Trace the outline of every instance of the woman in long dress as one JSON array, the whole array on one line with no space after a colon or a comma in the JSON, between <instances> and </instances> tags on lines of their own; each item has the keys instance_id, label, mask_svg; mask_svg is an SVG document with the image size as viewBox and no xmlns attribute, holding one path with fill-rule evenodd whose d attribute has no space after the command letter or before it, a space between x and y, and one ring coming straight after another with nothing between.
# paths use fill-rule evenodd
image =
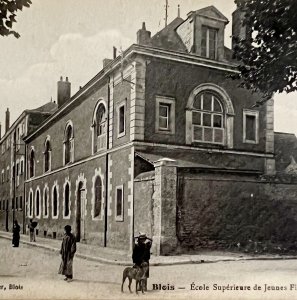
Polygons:
<instances>
[{"instance_id":1,"label":"woman in long dress","mask_svg":"<svg viewBox=\"0 0 297 300\"><path fill-rule=\"evenodd\" d=\"M76 251L76 241L75 237L71 232L71 225L67 225L63 228L65 229L65 233L63 238L60 252L62 260L59 270L59 274L65 275L65 279L64 280L68 281L72 281L73 277L73 261L74 255Z\"/></svg>"},{"instance_id":2,"label":"woman in long dress","mask_svg":"<svg viewBox=\"0 0 297 300\"><path fill-rule=\"evenodd\" d=\"M13 226L13 237L12 241L13 247L19 247L20 233L20 227L17 221L18 220L15 220Z\"/></svg>"}]
</instances>

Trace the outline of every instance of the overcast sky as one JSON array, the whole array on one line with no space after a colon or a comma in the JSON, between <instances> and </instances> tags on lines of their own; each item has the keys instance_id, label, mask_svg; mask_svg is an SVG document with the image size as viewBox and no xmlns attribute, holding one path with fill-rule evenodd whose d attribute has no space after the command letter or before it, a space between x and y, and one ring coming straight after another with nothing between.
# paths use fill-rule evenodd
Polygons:
<instances>
[{"instance_id":1,"label":"overcast sky","mask_svg":"<svg viewBox=\"0 0 297 300\"><path fill-rule=\"evenodd\" d=\"M0 121L2 125L2 136L4 132L5 109L9 107L11 114L11 123L26 109L31 109L43 105L51 99L56 100L57 95L57 82L61 76L68 76L72 86L72 95L102 69L102 59L112 57L112 46L125 49L131 44L136 42L136 33L144 20L147 28L153 35L164 27L165 7L165 0L32 0L32 6L18 13L17 23L14 28L22 35L18 40L13 37L0 37ZM188 12L212 5L218 8L230 21L226 28L226 46L230 47L232 13L235 8L234 0L169 0L168 22L172 21L177 15L177 5L181 6L181 17L185 19ZM276 95L275 100L275 130L297 133L297 94L288 95Z\"/></svg>"}]
</instances>

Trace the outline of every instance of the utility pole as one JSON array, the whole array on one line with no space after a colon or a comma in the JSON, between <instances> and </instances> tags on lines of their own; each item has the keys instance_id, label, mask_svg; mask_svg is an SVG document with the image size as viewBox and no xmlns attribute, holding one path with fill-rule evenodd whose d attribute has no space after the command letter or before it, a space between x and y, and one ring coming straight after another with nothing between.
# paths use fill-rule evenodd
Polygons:
<instances>
[{"instance_id":1,"label":"utility pole","mask_svg":"<svg viewBox=\"0 0 297 300\"><path fill-rule=\"evenodd\" d=\"M166 0L165 9L165 28L167 26L168 16L168 9L169 5L168 4L168 0Z\"/></svg>"}]
</instances>

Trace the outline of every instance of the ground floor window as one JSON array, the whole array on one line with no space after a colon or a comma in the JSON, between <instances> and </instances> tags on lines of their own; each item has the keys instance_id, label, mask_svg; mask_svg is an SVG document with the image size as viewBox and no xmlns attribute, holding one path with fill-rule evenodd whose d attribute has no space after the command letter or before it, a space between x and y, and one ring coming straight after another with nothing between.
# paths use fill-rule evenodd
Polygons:
<instances>
[{"instance_id":1,"label":"ground floor window","mask_svg":"<svg viewBox=\"0 0 297 300\"><path fill-rule=\"evenodd\" d=\"M124 202L123 185L119 186L117 186L116 189L115 200L116 198L116 221L123 221L124 219L123 210Z\"/></svg>"},{"instance_id":2,"label":"ground floor window","mask_svg":"<svg viewBox=\"0 0 297 300\"><path fill-rule=\"evenodd\" d=\"M58 217L58 196L57 189L58 188L54 187L53 192L53 205L52 216L54 217Z\"/></svg>"},{"instance_id":3,"label":"ground floor window","mask_svg":"<svg viewBox=\"0 0 297 300\"><path fill-rule=\"evenodd\" d=\"M102 199L102 181L100 177L101 176L97 176L95 182L95 195L94 212L94 218L99 217L101 213Z\"/></svg>"},{"instance_id":4,"label":"ground floor window","mask_svg":"<svg viewBox=\"0 0 297 300\"><path fill-rule=\"evenodd\" d=\"M70 212L70 193L69 184L67 183L65 187L64 198L64 217L68 217Z\"/></svg>"}]
</instances>

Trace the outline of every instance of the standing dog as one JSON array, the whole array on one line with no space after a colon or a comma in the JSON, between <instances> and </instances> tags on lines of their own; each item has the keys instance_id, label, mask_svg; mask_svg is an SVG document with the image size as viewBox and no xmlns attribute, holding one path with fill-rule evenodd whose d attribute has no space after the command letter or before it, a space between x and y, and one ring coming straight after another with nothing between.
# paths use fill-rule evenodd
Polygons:
<instances>
[{"instance_id":1,"label":"standing dog","mask_svg":"<svg viewBox=\"0 0 297 300\"><path fill-rule=\"evenodd\" d=\"M128 284L129 290L132 294L131 287L132 280L133 278L136 282L135 288L136 292L137 295L138 293L138 286L141 290L143 294L144 292L144 283L146 279L146 274L149 267L148 264L149 263L143 262L140 267L132 268L134 267L128 267L124 269L123 273L123 277L121 289L122 293L123 291L123 286L126 279L128 276L129 282L129 286Z\"/></svg>"}]
</instances>

